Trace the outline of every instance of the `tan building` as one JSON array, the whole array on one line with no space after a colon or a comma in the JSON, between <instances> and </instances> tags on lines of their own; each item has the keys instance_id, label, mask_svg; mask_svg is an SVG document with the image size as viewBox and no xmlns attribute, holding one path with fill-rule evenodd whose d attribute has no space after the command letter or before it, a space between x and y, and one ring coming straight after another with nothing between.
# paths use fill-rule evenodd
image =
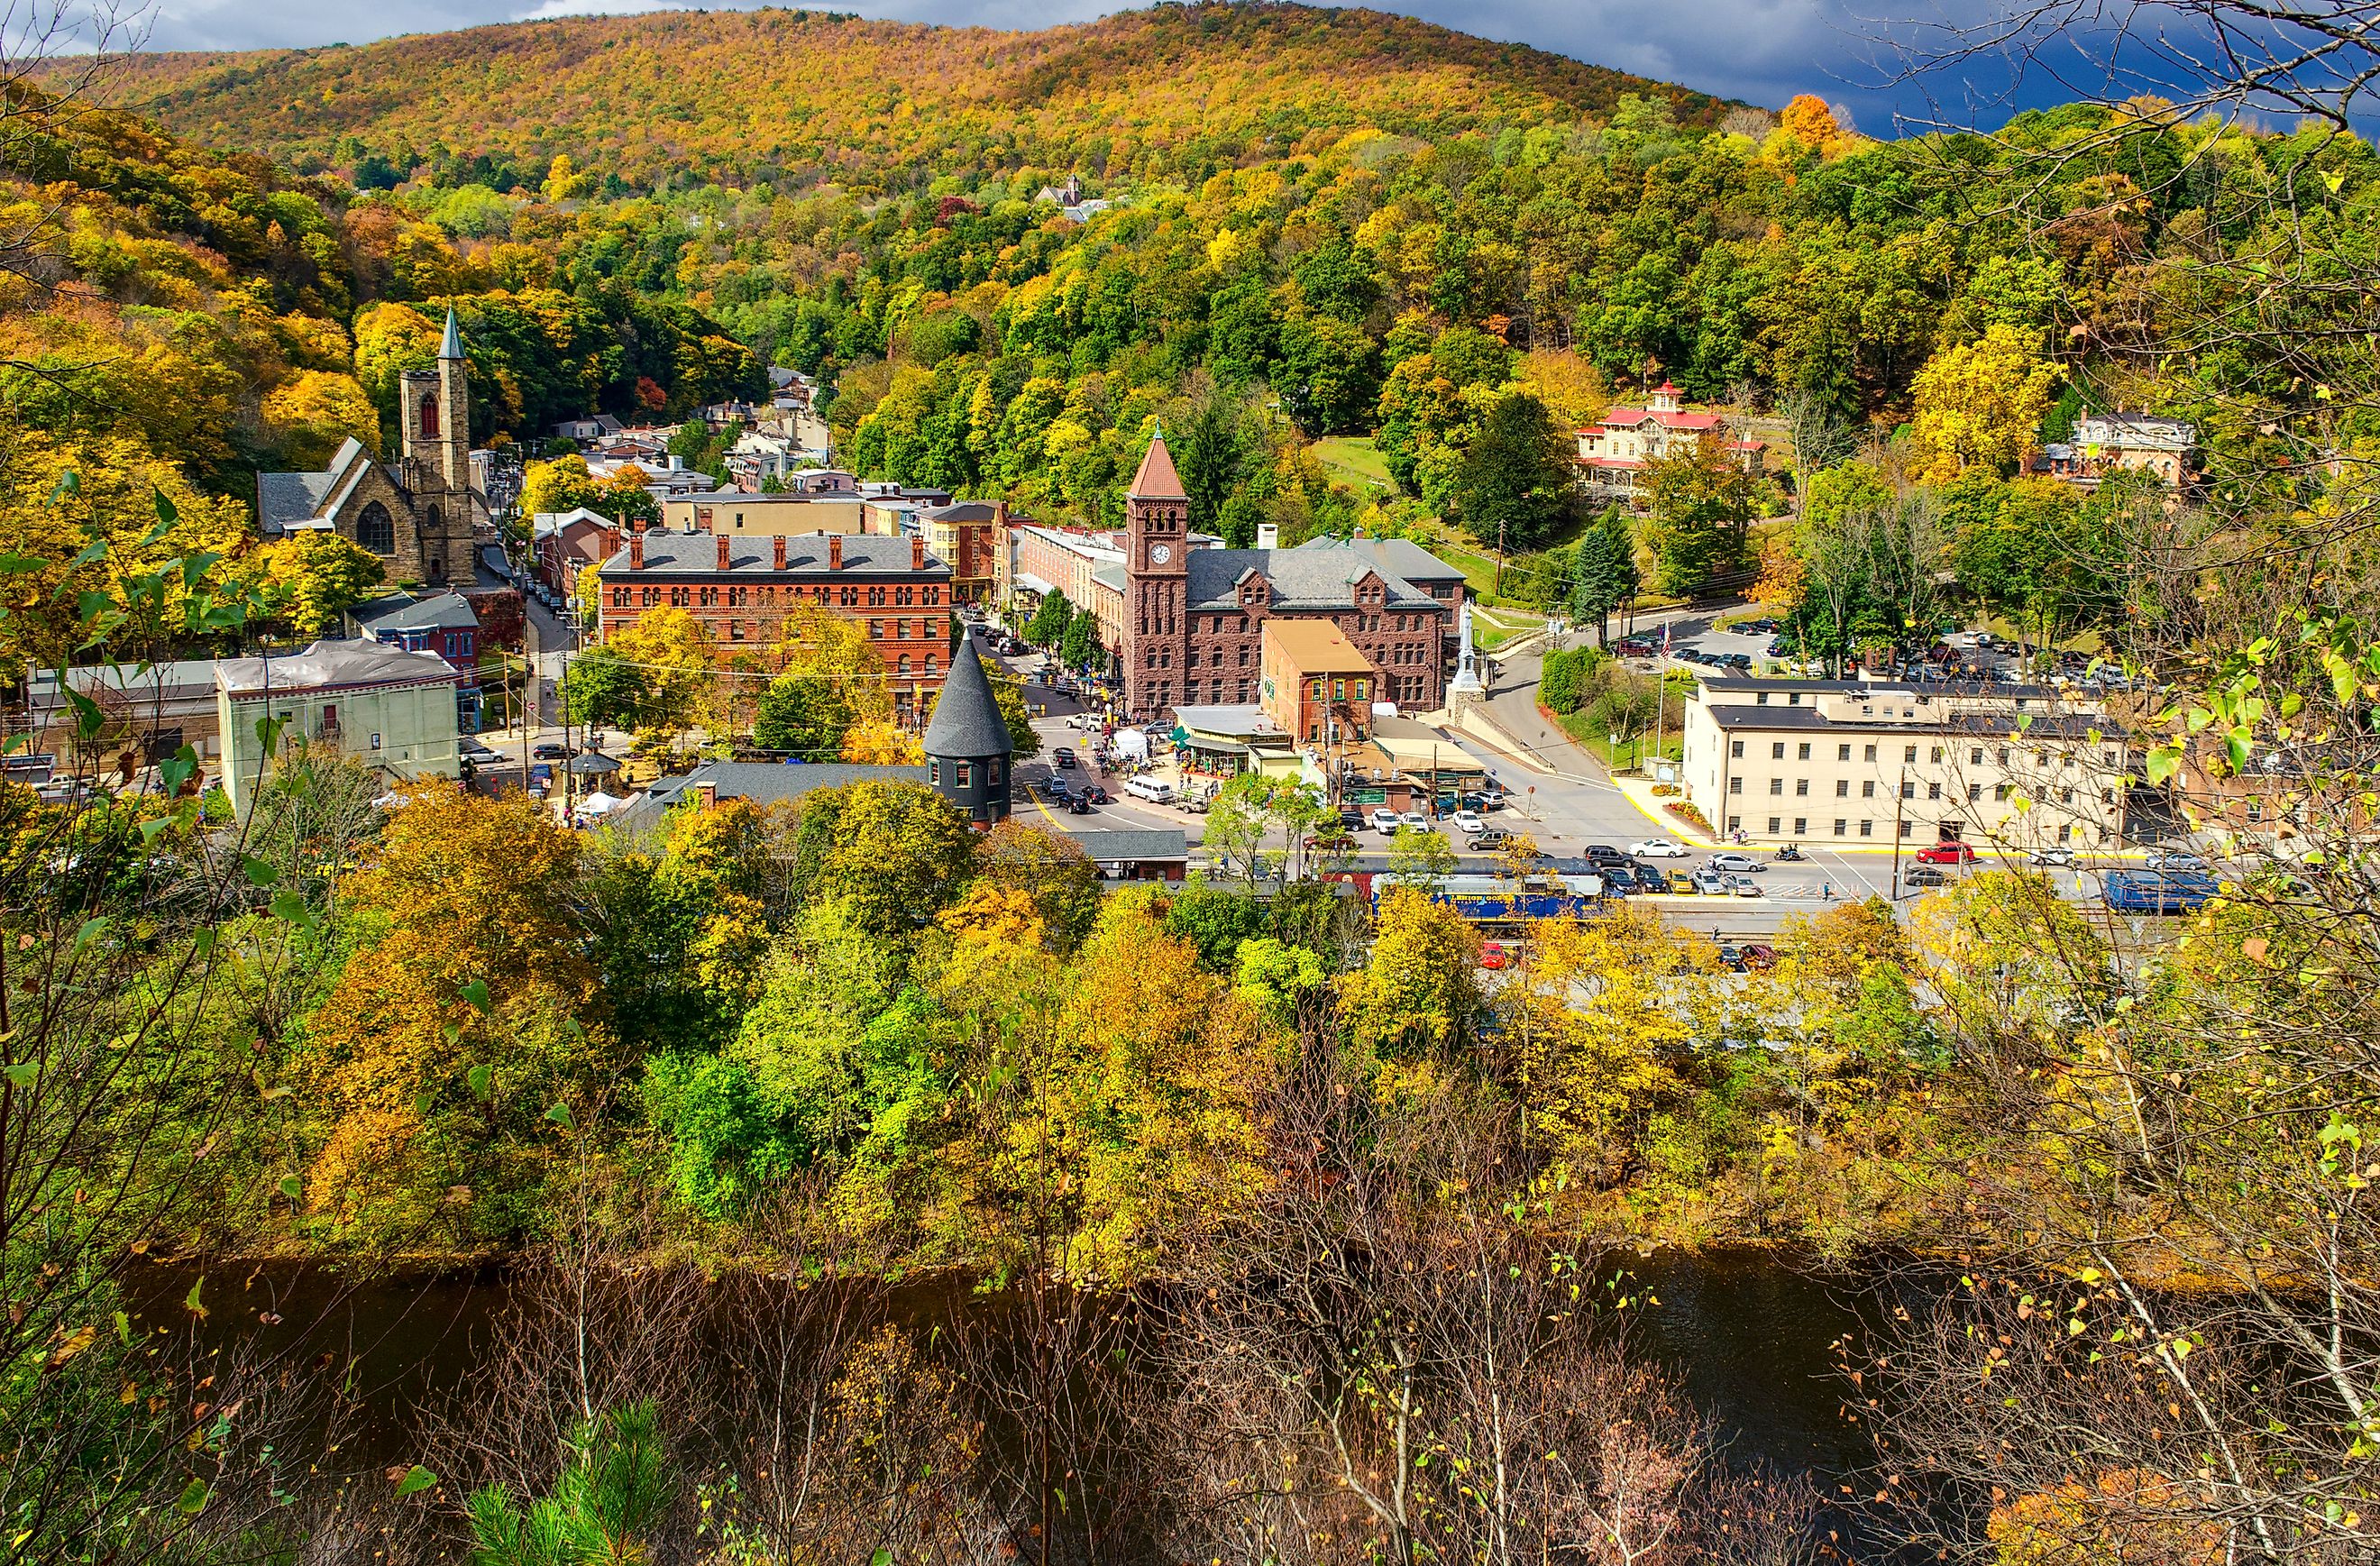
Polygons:
<instances>
[{"instance_id":1,"label":"tan building","mask_svg":"<svg viewBox=\"0 0 2380 1566\"><path fill-rule=\"evenodd\" d=\"M669 530L681 533L713 533L730 536L788 537L830 533L851 535L893 532L890 514L871 521L868 501L855 490L827 490L813 493L759 494L731 491L665 499L662 504L663 525Z\"/></svg>"},{"instance_id":2,"label":"tan building","mask_svg":"<svg viewBox=\"0 0 2380 1566\"><path fill-rule=\"evenodd\" d=\"M1260 706L1280 730L1299 744L1328 749L1368 740L1373 731L1372 701L1378 676L1371 663L1333 621L1290 619L1266 621L1259 635Z\"/></svg>"},{"instance_id":3,"label":"tan building","mask_svg":"<svg viewBox=\"0 0 2380 1566\"><path fill-rule=\"evenodd\" d=\"M1748 473L1758 474L1764 466L1765 443L1731 436L1727 421L1720 414L1684 410L1678 388L1667 382L1650 393L1645 407L1611 407L1596 426L1576 431L1577 460L1585 486L1597 494L1633 497L1641 472L1650 464L1706 438L1719 441L1722 450Z\"/></svg>"},{"instance_id":4,"label":"tan building","mask_svg":"<svg viewBox=\"0 0 2380 1566\"><path fill-rule=\"evenodd\" d=\"M2047 686L1927 686L1895 683L1709 676L1684 712L1683 779L1693 801L1718 832L1760 841L1967 843L2100 847L2124 836L2128 747L2120 729L2097 706Z\"/></svg>"}]
</instances>

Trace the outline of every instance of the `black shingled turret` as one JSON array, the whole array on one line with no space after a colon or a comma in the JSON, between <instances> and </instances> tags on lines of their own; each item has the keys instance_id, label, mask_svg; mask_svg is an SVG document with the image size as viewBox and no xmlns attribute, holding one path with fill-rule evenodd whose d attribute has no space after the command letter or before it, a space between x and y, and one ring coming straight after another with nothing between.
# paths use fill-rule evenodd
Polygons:
<instances>
[{"instance_id":1,"label":"black shingled turret","mask_svg":"<svg viewBox=\"0 0 2380 1566\"><path fill-rule=\"evenodd\" d=\"M1014 745L970 634L955 653L949 674L935 703L922 743L932 786L981 828L1007 819L1011 809L1011 757Z\"/></svg>"}]
</instances>

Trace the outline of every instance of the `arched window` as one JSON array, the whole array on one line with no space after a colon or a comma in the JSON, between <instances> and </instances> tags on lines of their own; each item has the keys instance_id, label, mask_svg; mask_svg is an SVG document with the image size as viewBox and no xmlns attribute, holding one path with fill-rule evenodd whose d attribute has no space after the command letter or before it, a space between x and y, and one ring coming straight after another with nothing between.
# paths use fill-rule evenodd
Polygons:
<instances>
[{"instance_id":1,"label":"arched window","mask_svg":"<svg viewBox=\"0 0 2380 1566\"><path fill-rule=\"evenodd\" d=\"M419 431L422 438L433 440L440 437L440 409L437 393L424 393L420 400L419 410Z\"/></svg>"},{"instance_id":2,"label":"arched window","mask_svg":"<svg viewBox=\"0 0 2380 1566\"><path fill-rule=\"evenodd\" d=\"M431 583L443 583L446 576L443 557L433 557L429 561L428 578Z\"/></svg>"},{"instance_id":3,"label":"arched window","mask_svg":"<svg viewBox=\"0 0 2380 1566\"><path fill-rule=\"evenodd\" d=\"M441 510L434 504L426 508L426 524L428 531L433 534L440 534L443 530L443 521Z\"/></svg>"},{"instance_id":4,"label":"arched window","mask_svg":"<svg viewBox=\"0 0 2380 1566\"><path fill-rule=\"evenodd\" d=\"M363 549L375 554L385 555L394 554L395 546L394 523L390 514L382 503L374 500L367 504L359 516L357 524L357 543Z\"/></svg>"}]
</instances>

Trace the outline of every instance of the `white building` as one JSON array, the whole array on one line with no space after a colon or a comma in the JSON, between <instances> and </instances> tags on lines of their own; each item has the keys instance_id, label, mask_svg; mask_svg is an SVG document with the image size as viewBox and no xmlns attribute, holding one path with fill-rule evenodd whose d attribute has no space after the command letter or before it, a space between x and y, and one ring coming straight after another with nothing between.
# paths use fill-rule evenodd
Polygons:
<instances>
[{"instance_id":1,"label":"white building","mask_svg":"<svg viewBox=\"0 0 2380 1566\"><path fill-rule=\"evenodd\" d=\"M1925 686L1898 683L1706 675L1685 711L1682 775L1692 799L1717 832L1764 841L1970 843L2098 847L2121 838L2125 820L2126 738L2097 706L2047 686Z\"/></svg>"},{"instance_id":2,"label":"white building","mask_svg":"<svg viewBox=\"0 0 2380 1566\"><path fill-rule=\"evenodd\" d=\"M370 768L392 785L429 777L455 778L460 770L457 688L462 676L434 651L410 651L374 641L318 641L298 653L219 661L214 669L219 732L225 757L223 781L236 809L248 807L269 759L299 744L340 749Z\"/></svg>"}]
</instances>

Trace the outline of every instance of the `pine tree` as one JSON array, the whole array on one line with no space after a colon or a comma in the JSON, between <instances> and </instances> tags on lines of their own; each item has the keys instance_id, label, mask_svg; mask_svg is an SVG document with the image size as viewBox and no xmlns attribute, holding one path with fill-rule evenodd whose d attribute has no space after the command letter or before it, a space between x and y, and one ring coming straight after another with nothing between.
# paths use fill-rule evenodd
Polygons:
<instances>
[{"instance_id":1,"label":"pine tree","mask_svg":"<svg viewBox=\"0 0 2380 1566\"><path fill-rule=\"evenodd\" d=\"M1629 529L1623 515L1614 506L1579 539L1571 608L1572 617L1582 623L1590 618L1596 622L1598 646L1609 646L1608 626L1609 613L1635 595L1641 584Z\"/></svg>"}]
</instances>

